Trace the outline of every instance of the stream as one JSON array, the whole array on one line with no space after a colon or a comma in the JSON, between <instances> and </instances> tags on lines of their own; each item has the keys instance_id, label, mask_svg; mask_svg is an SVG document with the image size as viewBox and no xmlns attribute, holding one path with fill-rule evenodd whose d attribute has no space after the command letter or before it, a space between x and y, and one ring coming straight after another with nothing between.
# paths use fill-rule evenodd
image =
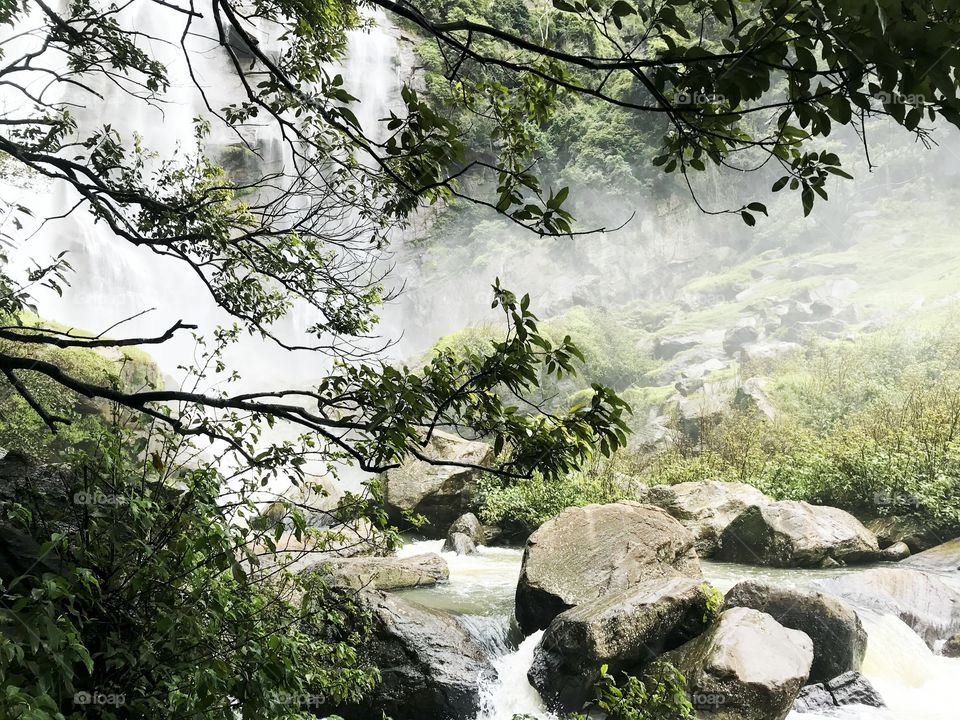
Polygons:
<instances>
[{"instance_id":1,"label":"stream","mask_svg":"<svg viewBox=\"0 0 960 720\"><path fill-rule=\"evenodd\" d=\"M431 552L441 553L451 569L449 582L432 587L403 591L404 598L456 615L494 656L497 676L481 688L481 710L477 717L462 720L511 720L515 714L528 714L543 720L553 719L525 677L542 631L523 639L511 625L515 591L523 555L520 549L480 547L477 555L465 556L441 552L443 540L410 542L399 551L402 556ZM807 713L792 713L787 720L957 720L956 688L960 680L960 660L935 656L916 633L896 617L858 611L868 635L868 647L862 671L882 695L888 706L885 710L852 705L829 716ZM701 561L706 579L725 592L741 580L750 579L798 588L809 588L814 581L860 570L856 569L829 570L777 569ZM940 575L944 581L960 590L960 577Z\"/></svg>"}]
</instances>

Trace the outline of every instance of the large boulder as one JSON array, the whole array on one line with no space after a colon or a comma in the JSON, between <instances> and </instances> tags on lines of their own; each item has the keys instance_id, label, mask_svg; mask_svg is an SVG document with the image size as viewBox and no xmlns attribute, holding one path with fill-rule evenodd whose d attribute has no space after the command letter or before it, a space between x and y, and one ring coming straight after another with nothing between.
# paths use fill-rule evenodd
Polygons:
<instances>
[{"instance_id":1,"label":"large boulder","mask_svg":"<svg viewBox=\"0 0 960 720\"><path fill-rule=\"evenodd\" d=\"M486 544L487 540L486 531L474 513L466 513L455 520L449 528L443 550L444 552L453 551L459 554L471 554L476 551L476 546Z\"/></svg>"},{"instance_id":2,"label":"large boulder","mask_svg":"<svg viewBox=\"0 0 960 720\"><path fill-rule=\"evenodd\" d=\"M464 534L471 538L475 544L480 545L485 544L487 538L487 534L486 530L474 513L465 513L454 521L451 525L448 531L448 536L457 533Z\"/></svg>"},{"instance_id":3,"label":"large boulder","mask_svg":"<svg viewBox=\"0 0 960 720\"><path fill-rule=\"evenodd\" d=\"M458 555L472 555L477 553L477 547L473 540L468 536L462 533L454 533L447 536L442 549L443 552L453 552Z\"/></svg>"},{"instance_id":4,"label":"large boulder","mask_svg":"<svg viewBox=\"0 0 960 720\"><path fill-rule=\"evenodd\" d=\"M361 660L380 669L382 680L360 704L322 709L349 720L365 720L385 714L395 720L458 720L475 716L480 707L479 688L484 677L492 677L494 671L485 652L454 616L407 601L397 596L380 593L365 593L362 600L372 613L373 637L364 647Z\"/></svg>"},{"instance_id":5,"label":"large boulder","mask_svg":"<svg viewBox=\"0 0 960 720\"><path fill-rule=\"evenodd\" d=\"M842 563L871 561L879 557L879 548L876 537L854 517L843 510L796 501L781 501L749 507L728 525L722 535L717 557L722 560L750 564L783 567L812 567L819 566L830 560Z\"/></svg>"},{"instance_id":6,"label":"large boulder","mask_svg":"<svg viewBox=\"0 0 960 720\"><path fill-rule=\"evenodd\" d=\"M809 681L815 683L828 681L849 671L861 669L867 646L867 635L855 611L845 601L817 592L796 590L748 580L739 583L728 592L725 599L725 607L748 607L768 614L785 627L805 632L812 640L814 656Z\"/></svg>"},{"instance_id":7,"label":"large boulder","mask_svg":"<svg viewBox=\"0 0 960 720\"><path fill-rule=\"evenodd\" d=\"M516 595L516 616L521 629L526 635L546 628L556 616L572 607L633 586L648 578L666 578L681 575L698 579L702 577L699 561L694 550L694 536L676 520L660 508L631 501L569 508L539 528L528 540L524 553Z\"/></svg>"},{"instance_id":8,"label":"large boulder","mask_svg":"<svg viewBox=\"0 0 960 720\"><path fill-rule=\"evenodd\" d=\"M860 705L872 707L886 707L882 697L868 679L858 672L850 671L828 681L809 685L801 689L792 709L798 713L815 713L819 715L833 715L838 707L853 705Z\"/></svg>"},{"instance_id":9,"label":"large boulder","mask_svg":"<svg viewBox=\"0 0 960 720\"><path fill-rule=\"evenodd\" d=\"M750 316L739 321L736 326L726 332L723 339L723 347L726 353L732 357L743 348L746 344L755 342L760 338L761 332L761 328L759 320L756 316Z\"/></svg>"},{"instance_id":10,"label":"large boulder","mask_svg":"<svg viewBox=\"0 0 960 720\"><path fill-rule=\"evenodd\" d=\"M843 598L855 606L897 616L917 633L934 652L940 652L947 641L960 631L960 594L935 577L919 571L903 567L887 567L867 570L853 574L848 574L819 582L819 588L828 593Z\"/></svg>"},{"instance_id":11,"label":"large boulder","mask_svg":"<svg viewBox=\"0 0 960 720\"><path fill-rule=\"evenodd\" d=\"M640 498L645 502L663 508L694 534L696 551L700 557L710 557L717 551L720 537L727 526L747 508L753 505L773 502L770 498L752 486L745 483L714 481L688 481L674 485L657 485L641 491Z\"/></svg>"},{"instance_id":12,"label":"large boulder","mask_svg":"<svg viewBox=\"0 0 960 720\"><path fill-rule=\"evenodd\" d=\"M426 553L418 555L406 556L337 558L323 561L308 568L307 572L319 573L327 577L335 585L354 589L387 590L434 585L449 578L449 569L445 560L436 553Z\"/></svg>"},{"instance_id":13,"label":"large boulder","mask_svg":"<svg viewBox=\"0 0 960 720\"><path fill-rule=\"evenodd\" d=\"M813 659L813 643L803 632L784 628L769 615L749 608L733 608L723 612L718 621L705 633L677 649L664 654L650 669L652 675L659 664L666 662L676 667L686 678L688 692L696 709L711 720L783 720L789 712L801 688L806 682Z\"/></svg>"},{"instance_id":14,"label":"large boulder","mask_svg":"<svg viewBox=\"0 0 960 720\"><path fill-rule=\"evenodd\" d=\"M447 433L435 431L429 444L423 454L435 459L459 465L437 465L411 458L400 467L384 473L384 495L386 508L392 522L402 525L404 513L412 513L424 516L430 522L420 530L431 537L442 538L448 527L460 516L469 510L476 492L479 471L470 466L490 466L494 459L493 448L485 443L468 441Z\"/></svg>"},{"instance_id":15,"label":"large boulder","mask_svg":"<svg viewBox=\"0 0 960 720\"><path fill-rule=\"evenodd\" d=\"M960 538L936 546L914 555L907 560L903 564L914 568L942 572L960 572Z\"/></svg>"},{"instance_id":16,"label":"large boulder","mask_svg":"<svg viewBox=\"0 0 960 720\"><path fill-rule=\"evenodd\" d=\"M699 580L679 576L671 578L654 578L625 589L576 606L558 615L550 624L536 648L528 678L550 707L566 711L580 710L586 700L592 697L592 688L599 676L600 666L607 665L614 674L635 667L692 639L704 630L709 616L709 586Z\"/></svg>"}]
</instances>

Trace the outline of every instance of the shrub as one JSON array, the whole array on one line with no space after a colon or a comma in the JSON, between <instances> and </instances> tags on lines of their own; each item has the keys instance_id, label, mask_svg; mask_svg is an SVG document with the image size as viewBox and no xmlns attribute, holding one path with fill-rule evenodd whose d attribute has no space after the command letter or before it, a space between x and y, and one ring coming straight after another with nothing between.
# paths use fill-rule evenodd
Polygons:
<instances>
[{"instance_id":1,"label":"shrub","mask_svg":"<svg viewBox=\"0 0 960 720\"><path fill-rule=\"evenodd\" d=\"M377 681L377 672L359 663L356 648L363 643L370 623L352 597L326 587L317 577L288 574L273 549L285 525L300 540L305 533L302 515L259 531L241 521L256 509L242 492L232 503L224 501L222 477L210 466L166 468L163 448L139 434L106 434L96 453L77 455L46 484L47 492L31 493L32 475L16 499L5 493L0 528L4 542L16 541L21 568L0 564L0 676L5 678L0 717L24 720L78 720L94 713L103 718L275 718L308 720L318 703L332 704L357 698Z\"/></svg>"}]
</instances>

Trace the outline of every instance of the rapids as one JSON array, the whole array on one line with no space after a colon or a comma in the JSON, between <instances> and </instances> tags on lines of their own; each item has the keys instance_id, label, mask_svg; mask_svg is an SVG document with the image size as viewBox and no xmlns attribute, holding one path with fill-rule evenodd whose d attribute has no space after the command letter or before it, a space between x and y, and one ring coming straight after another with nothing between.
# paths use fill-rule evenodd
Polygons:
<instances>
[{"instance_id":1,"label":"rapids","mask_svg":"<svg viewBox=\"0 0 960 720\"><path fill-rule=\"evenodd\" d=\"M480 547L477 555L470 556L442 553L450 568L449 582L433 587L404 591L405 598L458 615L473 632L488 633L479 637L492 652L497 676L482 688L479 716L462 720L511 720L515 714L529 714L541 720L553 719L525 677L541 632L522 640L511 623L515 589L520 570L522 552L516 549ZM955 693L960 677L960 660L934 656L917 634L897 618L859 611L868 635L868 648L862 670L888 703L884 711L857 705L831 716L791 713L788 720L934 720L955 720L958 716ZM857 569L825 570L775 569L702 561L705 577L724 592L741 580L750 579L803 588L818 580L844 573L856 573ZM443 541L411 541L398 552L404 555L441 551ZM948 583L960 589L960 576L941 576Z\"/></svg>"}]
</instances>

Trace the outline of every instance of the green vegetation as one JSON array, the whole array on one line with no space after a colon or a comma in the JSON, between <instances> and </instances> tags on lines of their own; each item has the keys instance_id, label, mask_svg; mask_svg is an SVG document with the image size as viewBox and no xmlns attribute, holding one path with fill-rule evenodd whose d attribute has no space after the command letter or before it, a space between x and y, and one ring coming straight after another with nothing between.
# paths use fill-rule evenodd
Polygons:
<instances>
[{"instance_id":1,"label":"green vegetation","mask_svg":"<svg viewBox=\"0 0 960 720\"><path fill-rule=\"evenodd\" d=\"M310 720L315 709L357 698L377 683L378 673L357 659L370 622L353 597L325 587L316 575L292 575L275 549L285 531L302 541L308 535L302 513L292 508L268 528L254 529L243 520L258 513L251 492L260 485L261 475L248 478L231 502L224 502L224 476L207 464L181 465L180 454L193 455L175 436L150 436L147 427L104 428L98 446L71 455L68 468L32 470L24 464L1 503L3 544L19 550L0 564L0 675L4 680L3 717L24 720L80 720L94 713L101 718L277 718Z\"/></svg>"},{"instance_id":2,"label":"green vegetation","mask_svg":"<svg viewBox=\"0 0 960 720\"><path fill-rule=\"evenodd\" d=\"M612 720L693 720L696 716L694 708L688 696L685 677L669 663L658 663L655 674L646 676L642 679L626 674L619 682L609 671L608 666L604 665L600 667L600 677L594 688L596 699L587 705L588 712L569 715L565 720L590 720L593 712L599 711ZM531 716L515 715L513 720L535 720Z\"/></svg>"},{"instance_id":3,"label":"green vegetation","mask_svg":"<svg viewBox=\"0 0 960 720\"><path fill-rule=\"evenodd\" d=\"M38 373L24 373L22 382L30 396L52 415L69 420L55 433L28 402L25 396L8 383L0 387L0 447L13 450L39 460L55 460L74 448L81 447L99 435L103 423L119 410L106 401L87 397L65 389L55 380ZM83 382L116 388L131 392L156 388L162 384L159 370L147 354L136 348L125 348L122 352L111 348L97 350L78 347L61 348L48 344L38 343L21 350L27 358L50 363ZM40 320L27 314L13 321L11 326L26 332L46 325L65 333L67 329ZM12 352L16 342L0 337L0 352Z\"/></svg>"},{"instance_id":4,"label":"green vegetation","mask_svg":"<svg viewBox=\"0 0 960 720\"><path fill-rule=\"evenodd\" d=\"M769 377L768 394L777 414L773 420L760 413L752 403L735 403L700 423L693 438L678 423L673 429L674 442L659 449L630 449L555 483L536 479L506 487L494 482L483 487L481 512L487 522L513 523L531 530L566 507L629 497L638 486L713 479L751 483L773 497L842 507L862 517L917 515L926 526L949 533L960 530L960 335L951 324L932 334L897 328L866 335L855 341L822 342L789 357L753 365L747 371Z\"/></svg>"}]
</instances>

